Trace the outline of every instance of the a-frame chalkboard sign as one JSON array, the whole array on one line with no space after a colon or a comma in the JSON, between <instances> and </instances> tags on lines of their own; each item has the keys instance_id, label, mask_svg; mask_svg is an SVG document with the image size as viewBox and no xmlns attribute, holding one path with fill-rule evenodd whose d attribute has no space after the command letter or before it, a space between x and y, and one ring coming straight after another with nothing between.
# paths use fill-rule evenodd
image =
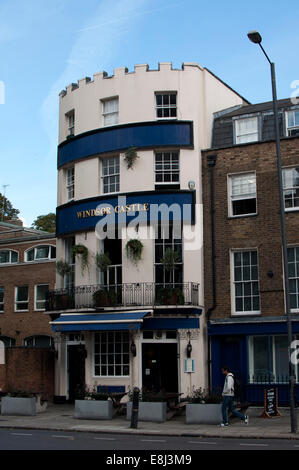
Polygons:
<instances>
[{"instance_id":1,"label":"a-frame chalkboard sign","mask_svg":"<svg viewBox=\"0 0 299 470\"><path fill-rule=\"evenodd\" d=\"M269 389L264 389L264 410L261 416L262 417L266 418L270 418L278 416L282 416L278 409L278 389L276 388L267 388Z\"/></svg>"}]
</instances>

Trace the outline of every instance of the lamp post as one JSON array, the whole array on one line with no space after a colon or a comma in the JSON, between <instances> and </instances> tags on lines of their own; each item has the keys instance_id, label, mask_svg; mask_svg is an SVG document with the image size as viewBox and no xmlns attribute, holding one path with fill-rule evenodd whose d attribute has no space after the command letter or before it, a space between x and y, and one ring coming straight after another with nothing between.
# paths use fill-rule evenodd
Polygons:
<instances>
[{"instance_id":1,"label":"lamp post","mask_svg":"<svg viewBox=\"0 0 299 470\"><path fill-rule=\"evenodd\" d=\"M280 141L277 102L275 68L274 64L269 58L261 44L262 38L258 31L250 31L247 35L251 42L259 45L270 65L271 71L272 90L274 118L276 144L277 164L277 169L279 186L280 208L280 216L282 237L283 257L284 278L286 317L287 321L288 343L289 376L290 404L291 432L294 433L297 431L297 426L294 391L295 391L295 371L291 359L292 327L290 307L289 286L288 261L287 254L286 232L285 219L285 213L283 192L282 173L280 146Z\"/></svg>"}]
</instances>

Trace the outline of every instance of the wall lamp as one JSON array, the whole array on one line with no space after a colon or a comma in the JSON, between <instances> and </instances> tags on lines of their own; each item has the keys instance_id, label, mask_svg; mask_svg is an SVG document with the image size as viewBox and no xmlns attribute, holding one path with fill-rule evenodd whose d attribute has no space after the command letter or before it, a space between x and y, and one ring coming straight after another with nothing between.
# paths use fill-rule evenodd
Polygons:
<instances>
[{"instance_id":1,"label":"wall lamp","mask_svg":"<svg viewBox=\"0 0 299 470\"><path fill-rule=\"evenodd\" d=\"M133 342L132 341L131 346L130 350L131 348L131 352L134 358L135 357L136 357L137 352L135 343Z\"/></svg>"}]
</instances>

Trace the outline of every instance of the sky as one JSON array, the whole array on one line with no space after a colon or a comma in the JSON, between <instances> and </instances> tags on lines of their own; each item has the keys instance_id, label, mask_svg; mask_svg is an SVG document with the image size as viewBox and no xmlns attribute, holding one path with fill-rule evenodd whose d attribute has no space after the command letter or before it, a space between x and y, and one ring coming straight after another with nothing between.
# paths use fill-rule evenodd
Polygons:
<instances>
[{"instance_id":1,"label":"sky","mask_svg":"<svg viewBox=\"0 0 299 470\"><path fill-rule=\"evenodd\" d=\"M126 67L133 72L134 65L147 63L151 69L157 69L159 62L171 62L174 68L180 68L184 62L196 62L210 70L244 97L252 103L272 100L270 67L260 48L248 40L247 31L258 30L263 38L262 44L271 60L275 63L278 99L294 96L294 91L299 90L299 33L298 28L299 2L291 0L283 3L276 0L227 1L173 0L41 0L0 0L0 189L19 212L25 226L29 227L37 217L56 210L57 188L57 158L59 93L69 84L102 71L112 75L114 68Z\"/></svg>"}]
</instances>

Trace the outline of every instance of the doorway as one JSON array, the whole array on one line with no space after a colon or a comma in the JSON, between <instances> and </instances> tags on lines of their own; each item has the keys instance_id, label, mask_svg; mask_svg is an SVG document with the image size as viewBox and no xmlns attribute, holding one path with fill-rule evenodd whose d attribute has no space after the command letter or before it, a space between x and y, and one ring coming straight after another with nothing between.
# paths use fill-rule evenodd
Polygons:
<instances>
[{"instance_id":1,"label":"doorway","mask_svg":"<svg viewBox=\"0 0 299 470\"><path fill-rule=\"evenodd\" d=\"M166 392L178 392L178 370L177 347L177 343L142 343L142 386L148 390L157 392L161 391Z\"/></svg>"},{"instance_id":2,"label":"doorway","mask_svg":"<svg viewBox=\"0 0 299 470\"><path fill-rule=\"evenodd\" d=\"M82 393L85 389L85 366L86 350L83 344L78 344L76 345L68 345L68 398L69 403L73 403L80 392Z\"/></svg>"}]
</instances>

